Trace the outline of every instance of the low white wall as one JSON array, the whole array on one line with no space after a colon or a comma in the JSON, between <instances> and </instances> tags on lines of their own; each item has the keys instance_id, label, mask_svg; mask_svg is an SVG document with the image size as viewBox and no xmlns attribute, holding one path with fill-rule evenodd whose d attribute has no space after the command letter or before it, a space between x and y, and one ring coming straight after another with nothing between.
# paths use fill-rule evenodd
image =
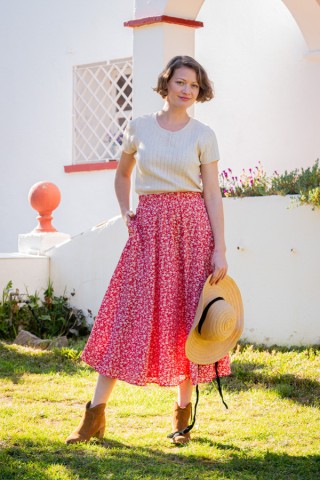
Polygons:
<instances>
[{"instance_id":1,"label":"low white wall","mask_svg":"<svg viewBox=\"0 0 320 480\"><path fill-rule=\"evenodd\" d=\"M14 289L18 288L21 293L26 293L27 291L31 294L37 292L42 293L47 286L49 275L49 267L50 261L48 257L44 256L40 256L24 255L16 253L10 254L0 254L0 291L1 293L11 279Z\"/></svg>"},{"instance_id":2,"label":"low white wall","mask_svg":"<svg viewBox=\"0 0 320 480\"><path fill-rule=\"evenodd\" d=\"M71 298L71 303L80 308L87 314L88 309L96 315L100 304L123 248L128 237L128 232L120 216L118 216L101 225L74 237L67 243L52 249L50 253L51 262L50 275L56 293L61 294L65 291L69 294L75 289L75 296Z\"/></svg>"},{"instance_id":3,"label":"low white wall","mask_svg":"<svg viewBox=\"0 0 320 480\"><path fill-rule=\"evenodd\" d=\"M245 309L245 328L243 337L253 342L261 342L268 345L320 344L320 297L319 293L320 277L320 259L319 255L320 235L320 211L314 211L308 206L292 207L292 200L288 197L259 197L261 198L224 199L226 223L226 234L228 250L229 272L236 279L242 292Z\"/></svg>"},{"instance_id":4,"label":"low white wall","mask_svg":"<svg viewBox=\"0 0 320 480\"><path fill-rule=\"evenodd\" d=\"M228 253L229 273L237 282L242 293L245 310L245 327L243 338L251 342L282 345L313 344L320 344L320 261L318 252L320 243L320 211L314 211L308 206L293 207L290 197L262 197L237 199L229 198L224 199L226 234ZM56 294L75 291L75 296L71 298L73 304L83 309L86 314L89 308L95 316L127 238L127 231L119 216L114 219L80 235L76 236L69 242L51 250L49 258L15 254L0 254L0 288L3 289L9 280L13 280L13 286L23 292L44 291L50 274Z\"/></svg>"},{"instance_id":5,"label":"low white wall","mask_svg":"<svg viewBox=\"0 0 320 480\"><path fill-rule=\"evenodd\" d=\"M237 282L242 292L245 311L245 327L243 338L249 341L273 345L320 344L320 298L319 294L320 276L319 260L320 230L319 225L320 211L313 211L309 206L291 207L292 201L287 197L263 197L238 199L228 198L224 199L228 253L229 273ZM95 315L127 238L127 233L122 220L113 220L105 225L76 237L70 242L54 249L51 256L51 275L56 291L63 291L67 285L69 291L75 288L76 294L71 301L84 310L90 308Z\"/></svg>"}]
</instances>

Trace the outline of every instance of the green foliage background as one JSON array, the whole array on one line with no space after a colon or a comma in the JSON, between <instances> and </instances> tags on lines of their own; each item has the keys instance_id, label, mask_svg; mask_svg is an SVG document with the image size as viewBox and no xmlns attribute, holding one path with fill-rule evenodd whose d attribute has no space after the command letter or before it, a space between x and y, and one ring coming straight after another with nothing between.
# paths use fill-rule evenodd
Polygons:
<instances>
[{"instance_id":1,"label":"green foliage background","mask_svg":"<svg viewBox=\"0 0 320 480\"><path fill-rule=\"evenodd\" d=\"M247 172L244 169L239 177L234 175L231 169L224 170L220 175L220 186L223 197L241 197L256 196L279 195L298 195L298 203L303 204L308 204L315 208L320 208L320 174L319 159L317 159L312 167L297 169L290 171L286 171L280 174L276 171L269 177L260 163L252 169L251 167Z\"/></svg>"},{"instance_id":2,"label":"green foliage background","mask_svg":"<svg viewBox=\"0 0 320 480\"><path fill-rule=\"evenodd\" d=\"M20 328L26 330L40 338L51 338L66 335L69 337L87 335L89 331L86 322L86 317L82 310L76 308L71 305L69 299L66 295L59 296L55 296L52 283L49 281L48 285L41 298L38 292L31 294L20 294L18 290L14 290L10 280L2 293L2 297L0 301L0 338L5 339L14 339Z\"/></svg>"}]
</instances>

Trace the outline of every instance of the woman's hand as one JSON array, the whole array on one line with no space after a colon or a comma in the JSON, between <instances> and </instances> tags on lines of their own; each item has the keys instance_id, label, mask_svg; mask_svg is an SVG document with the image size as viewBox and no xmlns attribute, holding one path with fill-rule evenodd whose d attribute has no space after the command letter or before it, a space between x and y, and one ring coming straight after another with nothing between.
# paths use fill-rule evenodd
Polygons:
<instances>
[{"instance_id":1,"label":"woman's hand","mask_svg":"<svg viewBox=\"0 0 320 480\"><path fill-rule=\"evenodd\" d=\"M132 219L136 216L135 213L131 210L126 210L122 215L123 220L127 227Z\"/></svg>"},{"instance_id":2,"label":"woman's hand","mask_svg":"<svg viewBox=\"0 0 320 480\"><path fill-rule=\"evenodd\" d=\"M126 210L122 215L124 221L127 228L131 220L135 217L135 213L131 210Z\"/></svg>"},{"instance_id":3,"label":"woman's hand","mask_svg":"<svg viewBox=\"0 0 320 480\"><path fill-rule=\"evenodd\" d=\"M212 285L217 283L225 277L227 273L228 267L227 261L226 260L226 256L224 252L218 251L215 250L212 256L212 269L213 273L210 279L209 283Z\"/></svg>"}]
</instances>

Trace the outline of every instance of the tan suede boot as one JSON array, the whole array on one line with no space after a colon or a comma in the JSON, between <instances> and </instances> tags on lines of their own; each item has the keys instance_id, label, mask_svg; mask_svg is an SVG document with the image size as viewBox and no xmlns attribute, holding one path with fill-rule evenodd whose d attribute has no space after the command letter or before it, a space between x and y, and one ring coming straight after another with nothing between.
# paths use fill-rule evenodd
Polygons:
<instances>
[{"instance_id":1,"label":"tan suede boot","mask_svg":"<svg viewBox=\"0 0 320 480\"><path fill-rule=\"evenodd\" d=\"M87 402L85 412L76 430L67 437L66 442L68 444L72 443L85 442L89 441L91 437L102 439L104 434L105 428L105 410L106 404L100 404L90 409L91 402Z\"/></svg>"},{"instance_id":2,"label":"tan suede boot","mask_svg":"<svg viewBox=\"0 0 320 480\"><path fill-rule=\"evenodd\" d=\"M175 401L173 416L172 424L173 428L173 432L179 431L184 429L188 426L191 415L191 402L184 408L179 407L178 403ZM189 431L187 434L181 434L177 435L172 438L172 442L176 444L185 444L189 442L191 438Z\"/></svg>"}]
</instances>

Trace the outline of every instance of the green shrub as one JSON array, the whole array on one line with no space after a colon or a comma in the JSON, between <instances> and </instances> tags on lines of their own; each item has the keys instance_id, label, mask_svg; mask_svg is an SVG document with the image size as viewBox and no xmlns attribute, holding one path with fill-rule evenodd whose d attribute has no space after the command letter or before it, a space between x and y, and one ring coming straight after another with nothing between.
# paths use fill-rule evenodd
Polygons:
<instances>
[{"instance_id":1,"label":"green shrub","mask_svg":"<svg viewBox=\"0 0 320 480\"><path fill-rule=\"evenodd\" d=\"M307 204L312 205L312 206L314 210L317 206L319 209L320 205L320 187L317 187L310 190L305 193L302 193L300 197L300 203L303 204Z\"/></svg>"},{"instance_id":2,"label":"green shrub","mask_svg":"<svg viewBox=\"0 0 320 480\"><path fill-rule=\"evenodd\" d=\"M233 174L231 169L224 170L220 175L220 185L222 196L227 197L240 197L255 196L278 195L298 195L298 204L310 204L314 209L320 207L320 174L319 159L317 159L312 167L297 169L290 171L286 171L280 174L276 171L270 176L267 175L260 163L253 169L251 167L247 172L243 169L241 175L238 177Z\"/></svg>"},{"instance_id":3,"label":"green shrub","mask_svg":"<svg viewBox=\"0 0 320 480\"><path fill-rule=\"evenodd\" d=\"M20 294L19 289L13 290L11 280L3 290L0 305L0 338L5 339L14 339L20 329L24 329L34 334L40 338L51 338L64 335L71 337L86 336L89 332L86 321L86 317L82 310L76 308L71 305L67 296L63 295L55 297L52 283L49 281L47 288L44 292L43 299L39 296L38 292L31 294ZM91 315L90 309L87 315Z\"/></svg>"},{"instance_id":4,"label":"green shrub","mask_svg":"<svg viewBox=\"0 0 320 480\"><path fill-rule=\"evenodd\" d=\"M299 179L299 171L296 169L288 173L287 169L283 174L278 174L278 172L274 172L273 176L271 178L271 184L270 193L274 195L292 195L299 194L298 177Z\"/></svg>"}]
</instances>

